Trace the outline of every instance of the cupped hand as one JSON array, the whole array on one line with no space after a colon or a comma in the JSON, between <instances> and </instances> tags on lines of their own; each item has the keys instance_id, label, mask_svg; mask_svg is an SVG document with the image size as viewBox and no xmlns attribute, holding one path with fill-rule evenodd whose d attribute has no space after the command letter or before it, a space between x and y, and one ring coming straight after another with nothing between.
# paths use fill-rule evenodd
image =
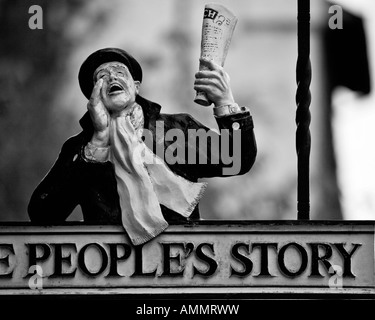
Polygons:
<instances>
[{"instance_id":1,"label":"cupped hand","mask_svg":"<svg viewBox=\"0 0 375 320\"><path fill-rule=\"evenodd\" d=\"M96 83L93 89L91 96L87 105L88 110L94 127L94 133L92 138L91 143L98 147L105 147L109 145L109 129L110 117L108 111L105 107L102 101L101 96L101 91L103 83L103 79L99 79Z\"/></svg>"}]
</instances>

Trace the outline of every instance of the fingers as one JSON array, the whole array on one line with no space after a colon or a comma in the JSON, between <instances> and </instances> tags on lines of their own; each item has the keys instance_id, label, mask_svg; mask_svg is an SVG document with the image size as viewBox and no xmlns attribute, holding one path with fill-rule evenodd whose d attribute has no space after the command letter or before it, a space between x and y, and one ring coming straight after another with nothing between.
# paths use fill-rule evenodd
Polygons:
<instances>
[{"instance_id":1,"label":"fingers","mask_svg":"<svg viewBox=\"0 0 375 320\"><path fill-rule=\"evenodd\" d=\"M100 93L103 83L103 79L99 79L96 83L93 89L89 102L92 106L96 106L99 103L100 99Z\"/></svg>"},{"instance_id":2,"label":"fingers","mask_svg":"<svg viewBox=\"0 0 375 320\"><path fill-rule=\"evenodd\" d=\"M230 82L230 78L228 74L223 70L218 71L206 70L200 70L202 71L198 71L195 75L196 80L203 79L215 79L219 81L224 83L228 83Z\"/></svg>"},{"instance_id":3,"label":"fingers","mask_svg":"<svg viewBox=\"0 0 375 320\"><path fill-rule=\"evenodd\" d=\"M93 89L91 96L87 105L87 107L94 122L101 121L98 119L103 119L107 117L108 113L101 100L101 97L100 93L102 88L103 83L103 79L99 79L96 83Z\"/></svg>"},{"instance_id":4,"label":"fingers","mask_svg":"<svg viewBox=\"0 0 375 320\"><path fill-rule=\"evenodd\" d=\"M92 92L89 102L87 104L87 108L89 112L94 128L95 134L102 136L104 135L105 140L108 140L108 135L107 130L109 126L109 114L107 110L102 102L100 93L102 88L103 83L103 79L99 79L95 85Z\"/></svg>"},{"instance_id":5,"label":"fingers","mask_svg":"<svg viewBox=\"0 0 375 320\"><path fill-rule=\"evenodd\" d=\"M228 90L229 86L229 76L228 78L220 76L215 73L212 73L212 71L207 71L209 72L201 72L197 75L195 80L194 83L194 89L197 90L203 90L207 87L212 87L212 89L216 89L221 91L225 91Z\"/></svg>"},{"instance_id":6,"label":"fingers","mask_svg":"<svg viewBox=\"0 0 375 320\"><path fill-rule=\"evenodd\" d=\"M229 75L226 73L223 67L215 63L215 62L203 59L200 59L201 62L204 68L201 68L195 75L196 81L199 81L199 79L215 79L219 81L220 83L225 84L229 83L230 79Z\"/></svg>"},{"instance_id":7,"label":"fingers","mask_svg":"<svg viewBox=\"0 0 375 320\"><path fill-rule=\"evenodd\" d=\"M230 85L230 77L225 71L223 67L219 65L212 61L201 59L201 64L202 68L195 74L194 89L197 91L202 91L206 93L208 99L213 102L216 106L221 105L228 102L234 101L233 96Z\"/></svg>"},{"instance_id":8,"label":"fingers","mask_svg":"<svg viewBox=\"0 0 375 320\"><path fill-rule=\"evenodd\" d=\"M213 61L201 58L200 60L201 66L200 70L195 74L195 80L194 85L199 87L200 86L212 86L217 88L220 90L225 90L229 85L230 80L229 75L225 72L224 68Z\"/></svg>"},{"instance_id":9,"label":"fingers","mask_svg":"<svg viewBox=\"0 0 375 320\"><path fill-rule=\"evenodd\" d=\"M201 84L208 85L210 84L219 87L228 87L230 81L229 76L227 77L223 77L214 73L210 71L209 73L205 72L201 72L197 74L194 82L195 85L199 85Z\"/></svg>"}]
</instances>

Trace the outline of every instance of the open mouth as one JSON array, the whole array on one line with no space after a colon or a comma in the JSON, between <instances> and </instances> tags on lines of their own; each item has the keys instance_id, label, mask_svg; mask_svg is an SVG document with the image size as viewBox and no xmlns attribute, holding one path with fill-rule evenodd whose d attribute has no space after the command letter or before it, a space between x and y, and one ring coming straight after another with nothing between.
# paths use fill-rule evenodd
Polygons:
<instances>
[{"instance_id":1,"label":"open mouth","mask_svg":"<svg viewBox=\"0 0 375 320\"><path fill-rule=\"evenodd\" d=\"M124 91L124 89L120 84L116 83L109 85L108 93L109 95L114 94L118 94Z\"/></svg>"}]
</instances>

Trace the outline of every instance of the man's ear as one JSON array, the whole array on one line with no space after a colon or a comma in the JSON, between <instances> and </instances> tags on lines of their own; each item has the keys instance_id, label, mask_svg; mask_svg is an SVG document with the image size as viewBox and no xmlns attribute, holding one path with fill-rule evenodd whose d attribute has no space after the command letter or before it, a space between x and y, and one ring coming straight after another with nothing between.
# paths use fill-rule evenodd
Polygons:
<instances>
[{"instance_id":1,"label":"man's ear","mask_svg":"<svg viewBox=\"0 0 375 320\"><path fill-rule=\"evenodd\" d=\"M136 92L137 96L139 94L141 83L138 81L134 81Z\"/></svg>"}]
</instances>

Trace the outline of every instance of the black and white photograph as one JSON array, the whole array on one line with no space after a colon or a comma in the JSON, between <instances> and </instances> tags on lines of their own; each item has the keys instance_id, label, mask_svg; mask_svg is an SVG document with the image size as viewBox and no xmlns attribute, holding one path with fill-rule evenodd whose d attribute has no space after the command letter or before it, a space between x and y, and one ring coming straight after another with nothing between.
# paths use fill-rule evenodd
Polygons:
<instances>
[{"instance_id":1,"label":"black and white photograph","mask_svg":"<svg viewBox=\"0 0 375 320\"><path fill-rule=\"evenodd\" d=\"M315 315L337 315L339 309L357 310L375 301L375 125L375 2L370 0L239 0L0 0L0 305L29 305L35 310L50 307L61 315L70 315L70 304L95 315L121 314L128 319L191 319L251 317L257 314L293 317L299 306Z\"/></svg>"}]
</instances>

